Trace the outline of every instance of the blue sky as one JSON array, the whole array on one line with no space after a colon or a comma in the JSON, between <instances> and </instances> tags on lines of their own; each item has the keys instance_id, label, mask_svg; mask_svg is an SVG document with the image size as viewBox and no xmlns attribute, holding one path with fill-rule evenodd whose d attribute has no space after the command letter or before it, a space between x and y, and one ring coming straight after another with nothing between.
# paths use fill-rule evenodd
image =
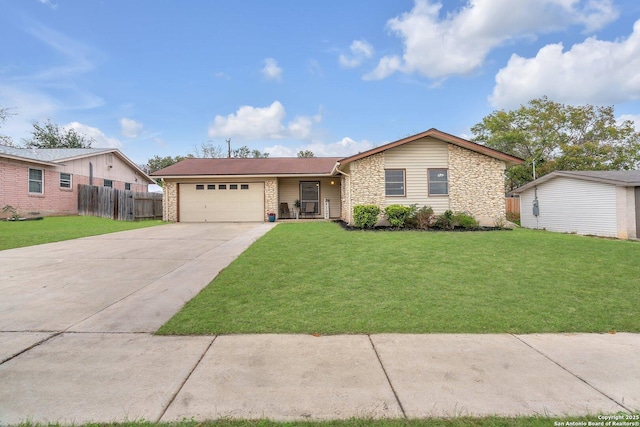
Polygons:
<instances>
[{"instance_id":1,"label":"blue sky","mask_svg":"<svg viewBox=\"0 0 640 427\"><path fill-rule=\"evenodd\" d=\"M493 110L515 108L532 98L546 95L556 101L575 104L615 105L618 117L634 119L640 125L640 3L636 0L335 0L158 1L154 0L0 0L0 105L14 113L0 129L17 143L30 135L31 122L50 120L95 138L94 147L117 147L138 164L156 155L187 155L206 142L226 147L225 140L230 137L234 148L244 145L278 156L295 156L299 150L309 149L317 155L345 156L434 127L462 137L471 137L470 128Z\"/></svg>"}]
</instances>

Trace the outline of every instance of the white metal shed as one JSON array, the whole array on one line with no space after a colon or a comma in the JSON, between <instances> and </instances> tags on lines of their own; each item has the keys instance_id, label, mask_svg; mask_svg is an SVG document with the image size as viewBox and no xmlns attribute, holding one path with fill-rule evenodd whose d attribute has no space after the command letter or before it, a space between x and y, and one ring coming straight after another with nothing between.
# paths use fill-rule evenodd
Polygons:
<instances>
[{"instance_id":1,"label":"white metal shed","mask_svg":"<svg viewBox=\"0 0 640 427\"><path fill-rule=\"evenodd\" d=\"M606 237L631 238L640 238L640 171L555 171L511 192L520 196L521 226L528 228ZM534 204L538 205L537 212L534 208Z\"/></svg>"}]
</instances>

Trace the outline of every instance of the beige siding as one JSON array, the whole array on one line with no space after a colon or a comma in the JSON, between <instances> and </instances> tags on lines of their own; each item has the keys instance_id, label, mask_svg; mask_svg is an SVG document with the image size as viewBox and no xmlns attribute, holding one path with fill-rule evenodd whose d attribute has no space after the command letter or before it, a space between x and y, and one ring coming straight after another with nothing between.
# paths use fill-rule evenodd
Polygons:
<instances>
[{"instance_id":1,"label":"beige siding","mask_svg":"<svg viewBox=\"0 0 640 427\"><path fill-rule=\"evenodd\" d=\"M611 237L617 237L616 194L616 189L614 185L562 177L558 177L538 185L537 192L539 203L539 215L537 219L533 214L532 206L535 195L534 187L525 191L520 195L521 205L521 223L523 227L545 229L550 231L563 232Z\"/></svg>"},{"instance_id":2,"label":"beige siding","mask_svg":"<svg viewBox=\"0 0 640 427\"><path fill-rule=\"evenodd\" d=\"M404 197L385 197L385 206L396 204L408 205L415 204L419 207L427 205L432 207L437 214L449 209L449 196L428 197L428 168L448 168L448 144L431 138L425 138L387 150L384 154L384 169L405 169L406 192Z\"/></svg>"},{"instance_id":3,"label":"beige siding","mask_svg":"<svg viewBox=\"0 0 640 427\"><path fill-rule=\"evenodd\" d=\"M131 183L133 191L147 191L147 181L116 155L112 153L108 153L64 162L64 165L60 165L56 170L60 172L70 173L74 175L83 175L89 177L90 173L90 162L93 166L94 185L102 185L104 179L108 179L117 182L116 188L124 189L124 183Z\"/></svg>"}]
</instances>

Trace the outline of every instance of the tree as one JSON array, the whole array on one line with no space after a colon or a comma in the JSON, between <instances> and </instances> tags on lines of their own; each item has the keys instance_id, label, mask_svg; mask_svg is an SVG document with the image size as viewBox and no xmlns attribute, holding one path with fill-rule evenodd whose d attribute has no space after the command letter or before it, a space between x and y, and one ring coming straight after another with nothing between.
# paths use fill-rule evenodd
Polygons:
<instances>
[{"instance_id":1,"label":"tree","mask_svg":"<svg viewBox=\"0 0 640 427\"><path fill-rule=\"evenodd\" d=\"M313 152L309 150L302 150L297 153L297 157L302 158L311 158L315 157Z\"/></svg>"},{"instance_id":2,"label":"tree","mask_svg":"<svg viewBox=\"0 0 640 427\"><path fill-rule=\"evenodd\" d=\"M15 114L11 112L9 108L4 108L0 107L0 125L4 124L8 117ZM12 140L10 136L2 135L0 133L0 144L8 146L12 146L14 145Z\"/></svg>"},{"instance_id":3,"label":"tree","mask_svg":"<svg viewBox=\"0 0 640 427\"><path fill-rule=\"evenodd\" d=\"M472 127L473 141L524 159L524 164L512 167L506 171L508 187L515 188L533 180L533 166L535 161L536 178L556 170L621 170L636 169L640 164L640 133L635 131L633 121L628 120L621 123L616 122L613 106L601 107L591 105L574 106L553 102L546 97L530 100L527 105L511 111L500 110L492 112L479 123Z\"/></svg>"},{"instance_id":4,"label":"tree","mask_svg":"<svg viewBox=\"0 0 640 427\"><path fill-rule=\"evenodd\" d=\"M60 129L58 125L48 120L43 126L36 122L33 123L32 137L23 141L27 148L91 148L91 144L95 141L93 139L84 135L78 133L73 129Z\"/></svg>"},{"instance_id":5,"label":"tree","mask_svg":"<svg viewBox=\"0 0 640 427\"><path fill-rule=\"evenodd\" d=\"M222 147L218 145L216 146L209 142L205 142L199 147L195 146L195 157L200 158L220 158L224 157Z\"/></svg>"},{"instance_id":6,"label":"tree","mask_svg":"<svg viewBox=\"0 0 640 427\"><path fill-rule=\"evenodd\" d=\"M237 158L269 158L269 153L264 152L264 153L256 149L250 150L248 146L243 146L239 148L232 151L232 157Z\"/></svg>"},{"instance_id":7,"label":"tree","mask_svg":"<svg viewBox=\"0 0 640 427\"><path fill-rule=\"evenodd\" d=\"M194 157L190 154L186 156L177 156L173 157L171 156L161 157L157 155L147 161L147 164L142 166L142 169L148 174L152 173L165 168L181 161L187 158L191 158ZM158 185L162 186L162 181L158 178L156 181Z\"/></svg>"}]
</instances>

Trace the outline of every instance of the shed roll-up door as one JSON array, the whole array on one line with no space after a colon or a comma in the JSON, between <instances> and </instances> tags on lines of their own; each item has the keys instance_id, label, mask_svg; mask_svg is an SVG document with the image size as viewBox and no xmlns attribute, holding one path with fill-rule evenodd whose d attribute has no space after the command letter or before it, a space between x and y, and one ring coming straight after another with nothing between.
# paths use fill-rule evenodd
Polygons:
<instances>
[{"instance_id":1,"label":"shed roll-up door","mask_svg":"<svg viewBox=\"0 0 640 427\"><path fill-rule=\"evenodd\" d=\"M260 222L264 220L264 183L227 183L223 182L205 183L183 183L179 184L180 216L180 222Z\"/></svg>"}]
</instances>

